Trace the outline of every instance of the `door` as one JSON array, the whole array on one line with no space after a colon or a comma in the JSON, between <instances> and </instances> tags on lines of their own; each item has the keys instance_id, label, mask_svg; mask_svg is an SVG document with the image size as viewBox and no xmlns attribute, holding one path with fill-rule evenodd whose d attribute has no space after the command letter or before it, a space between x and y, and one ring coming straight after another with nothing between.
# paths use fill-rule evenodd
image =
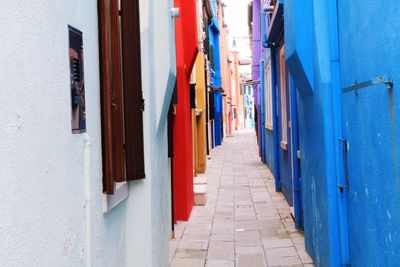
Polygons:
<instances>
[{"instance_id":1,"label":"door","mask_svg":"<svg viewBox=\"0 0 400 267\"><path fill-rule=\"evenodd\" d=\"M295 226L298 230L303 228L302 194L302 191L300 177L300 169L299 146L298 119L297 116L297 104L296 85L292 76L289 73L289 95L290 99L289 104L291 122L290 141L291 164L292 190L293 205L292 212L294 216L295 220Z\"/></svg>"}]
</instances>

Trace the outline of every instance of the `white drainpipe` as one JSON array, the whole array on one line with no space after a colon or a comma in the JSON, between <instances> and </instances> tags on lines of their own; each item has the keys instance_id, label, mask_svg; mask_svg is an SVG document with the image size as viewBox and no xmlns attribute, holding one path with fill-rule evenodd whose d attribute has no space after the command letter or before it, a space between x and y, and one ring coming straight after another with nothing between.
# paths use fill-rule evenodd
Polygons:
<instances>
[{"instance_id":1,"label":"white drainpipe","mask_svg":"<svg viewBox=\"0 0 400 267\"><path fill-rule=\"evenodd\" d=\"M85 133L84 136L84 149L83 153L84 161L84 165L85 199L84 207L85 209L85 222L86 238L85 251L86 267L92 267L91 260L91 191L90 168L90 150L91 142L89 134Z\"/></svg>"}]
</instances>

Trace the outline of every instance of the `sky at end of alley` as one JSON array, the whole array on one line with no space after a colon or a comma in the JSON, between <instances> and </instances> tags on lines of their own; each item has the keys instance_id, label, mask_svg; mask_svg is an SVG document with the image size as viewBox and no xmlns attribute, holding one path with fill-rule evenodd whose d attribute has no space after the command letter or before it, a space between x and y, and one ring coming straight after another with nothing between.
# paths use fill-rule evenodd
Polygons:
<instances>
[{"instance_id":1,"label":"sky at end of alley","mask_svg":"<svg viewBox=\"0 0 400 267\"><path fill-rule=\"evenodd\" d=\"M225 19L229 29L229 42L231 50L232 46L233 39L236 39L237 47L242 57L251 57L251 51L249 45L250 40L242 37L249 37L248 18L248 5L252 0L224 0L224 2L227 6L225 9Z\"/></svg>"}]
</instances>

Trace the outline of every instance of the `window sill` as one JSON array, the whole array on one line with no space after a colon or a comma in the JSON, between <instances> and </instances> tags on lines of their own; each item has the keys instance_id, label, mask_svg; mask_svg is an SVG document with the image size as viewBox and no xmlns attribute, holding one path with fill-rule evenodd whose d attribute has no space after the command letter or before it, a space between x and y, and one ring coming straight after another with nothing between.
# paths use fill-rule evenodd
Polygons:
<instances>
[{"instance_id":1,"label":"window sill","mask_svg":"<svg viewBox=\"0 0 400 267\"><path fill-rule=\"evenodd\" d=\"M280 145L282 150L288 151L287 150L287 142L281 141L281 144Z\"/></svg>"},{"instance_id":2,"label":"window sill","mask_svg":"<svg viewBox=\"0 0 400 267\"><path fill-rule=\"evenodd\" d=\"M107 213L114 208L123 201L129 196L128 183L126 182L121 182L119 183L115 183L115 191L113 195L109 195L105 194L103 196L103 213Z\"/></svg>"},{"instance_id":3,"label":"window sill","mask_svg":"<svg viewBox=\"0 0 400 267\"><path fill-rule=\"evenodd\" d=\"M273 129L273 126L271 125L266 124L266 126L265 126L267 130L271 131L272 133Z\"/></svg>"}]
</instances>

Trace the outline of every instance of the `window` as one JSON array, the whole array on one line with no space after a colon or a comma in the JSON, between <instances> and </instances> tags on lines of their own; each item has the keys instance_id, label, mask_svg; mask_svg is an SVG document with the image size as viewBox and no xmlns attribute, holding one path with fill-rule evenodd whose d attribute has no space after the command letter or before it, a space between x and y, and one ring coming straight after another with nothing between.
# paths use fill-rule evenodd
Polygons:
<instances>
[{"instance_id":1,"label":"window","mask_svg":"<svg viewBox=\"0 0 400 267\"><path fill-rule=\"evenodd\" d=\"M144 103L141 86L141 74L139 8L139 0L98 0L99 26L101 89L102 139L103 157L103 191L107 194L114 194L116 183L144 178L143 117Z\"/></svg>"},{"instance_id":2,"label":"window","mask_svg":"<svg viewBox=\"0 0 400 267\"><path fill-rule=\"evenodd\" d=\"M280 99L281 107L281 116L282 134L281 147L283 150L287 150L287 136L288 132L287 123L287 116L286 85L286 71L285 60L285 56L284 51L285 53L284 45L280 50L280 89L281 95Z\"/></svg>"},{"instance_id":3,"label":"window","mask_svg":"<svg viewBox=\"0 0 400 267\"><path fill-rule=\"evenodd\" d=\"M265 80L264 78L265 86L265 103L266 119L266 123L265 127L270 130L272 131L273 129L273 115L272 100L273 102L272 95L272 86L271 69L271 65L272 64L268 63L265 68Z\"/></svg>"}]
</instances>

